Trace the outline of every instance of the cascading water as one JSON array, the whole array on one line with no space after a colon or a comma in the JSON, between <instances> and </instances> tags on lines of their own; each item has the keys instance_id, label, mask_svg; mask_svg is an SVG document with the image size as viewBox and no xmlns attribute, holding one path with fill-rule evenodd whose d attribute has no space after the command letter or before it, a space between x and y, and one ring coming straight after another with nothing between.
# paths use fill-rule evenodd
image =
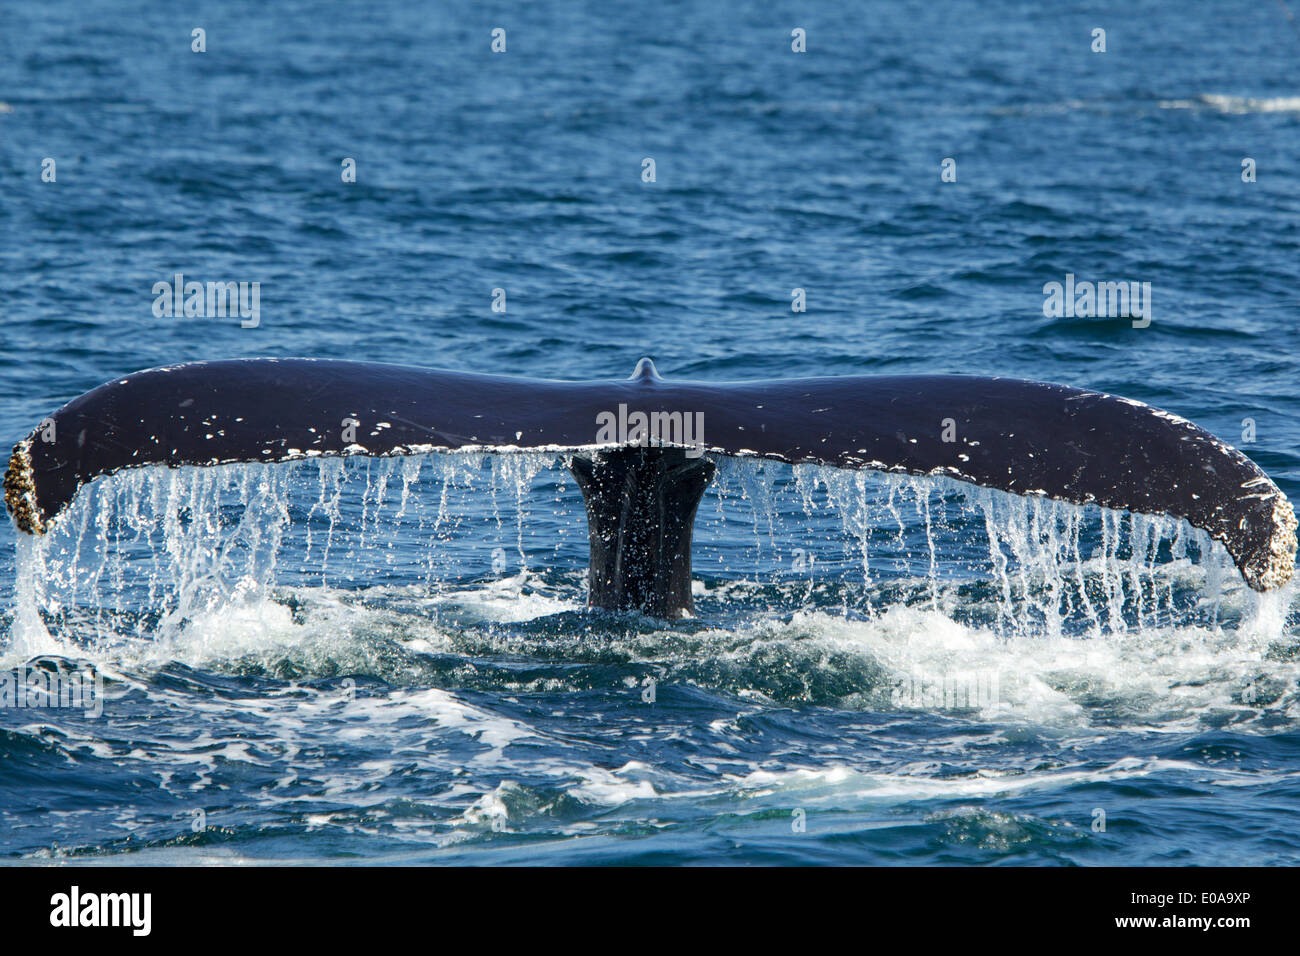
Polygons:
<instances>
[{"instance_id":1,"label":"cascading water","mask_svg":"<svg viewBox=\"0 0 1300 956\"><path fill-rule=\"evenodd\" d=\"M194 620L234 606L277 599L287 588L362 593L384 585L418 589L435 598L466 586L492 588L506 577L552 587L568 607L584 604L580 574L585 561L585 518L577 488L554 453L430 455L396 459L316 459L273 465L129 470L90 485L51 534L21 542L17 622L10 640L10 651L110 647L119 642L172 638ZM951 481L741 460L723 460L697 520L695 568L706 620L736 620L746 615L833 608L842 613L876 615L895 605L922 607L1007 636L1099 636L1178 623L1217 626L1276 600L1241 588L1226 554L1203 533L1169 517L1122 514L1035 498L1020 498Z\"/></svg>"}]
</instances>

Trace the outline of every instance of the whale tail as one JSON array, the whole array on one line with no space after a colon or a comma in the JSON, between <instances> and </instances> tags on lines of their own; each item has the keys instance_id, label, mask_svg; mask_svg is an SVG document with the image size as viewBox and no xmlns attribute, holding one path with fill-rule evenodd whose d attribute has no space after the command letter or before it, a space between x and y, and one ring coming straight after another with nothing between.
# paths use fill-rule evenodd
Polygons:
<instances>
[{"instance_id":1,"label":"whale tail","mask_svg":"<svg viewBox=\"0 0 1300 956\"><path fill-rule=\"evenodd\" d=\"M122 469L150 464L209 466L235 462L276 462L312 456L414 454L443 449L533 449L572 453L571 466L586 501L591 552L590 595L592 605L672 616L690 609L690 546L694 513L714 467L705 455L753 456L788 462L943 476L1012 493L1183 518L1223 544L1250 587L1263 592L1286 584L1294 570L1297 520L1284 493L1250 459L1191 422L1136 401L1067 386L976 376L862 376L726 383L664 381L646 359L628 380L564 382L356 362L301 359L250 359L186 364L147 370L114 380L66 404L14 448L4 480L6 502L20 531L38 535L56 521L84 483Z\"/></svg>"}]
</instances>

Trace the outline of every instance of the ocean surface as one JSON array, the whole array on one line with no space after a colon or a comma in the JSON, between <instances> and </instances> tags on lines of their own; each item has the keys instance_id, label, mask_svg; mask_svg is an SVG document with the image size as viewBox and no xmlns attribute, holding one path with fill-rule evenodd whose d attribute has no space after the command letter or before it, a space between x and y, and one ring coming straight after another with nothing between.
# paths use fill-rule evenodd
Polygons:
<instances>
[{"instance_id":1,"label":"ocean surface","mask_svg":"<svg viewBox=\"0 0 1300 956\"><path fill-rule=\"evenodd\" d=\"M303 355L560 378L624 378L645 355L668 377L714 380L873 373L977 373L1061 382L1130 396L1187 417L1249 453L1294 500L1300 493L1300 40L1279 3L404 3L40 1L0 10L0 441L6 449L63 402L125 372L184 360ZM86 488L56 533L34 542L0 522L0 666L98 674L102 711L0 708L0 859L7 863L904 864L1300 864L1300 616L1296 586L1264 598L1245 588L1219 548L1184 523L1016 498L941 481L725 461L699 509L694 618L674 622L585 610L586 526L576 486L557 456L520 454L129 471ZM1151 282L1151 320L1044 316L1044 283L1078 280ZM260 319L156 316L154 283L186 279L260 283Z\"/></svg>"}]
</instances>

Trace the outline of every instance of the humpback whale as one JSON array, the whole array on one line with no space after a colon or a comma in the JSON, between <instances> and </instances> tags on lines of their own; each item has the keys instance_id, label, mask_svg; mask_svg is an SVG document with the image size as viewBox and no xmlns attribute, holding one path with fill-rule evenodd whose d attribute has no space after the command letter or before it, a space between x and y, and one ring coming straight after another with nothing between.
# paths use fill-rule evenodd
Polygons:
<instances>
[{"instance_id":1,"label":"humpback whale","mask_svg":"<svg viewBox=\"0 0 1300 956\"><path fill-rule=\"evenodd\" d=\"M152 464L200 466L344 455L394 456L442 450L548 450L564 454L584 498L589 530L589 604L670 618L690 611L691 535L697 507L714 471L710 456L752 456L785 462L941 476L1017 494L1182 518L1223 544L1249 586L1261 592L1281 587L1293 575L1297 521L1285 494L1246 456L1185 419L1127 398L1057 384L963 375L853 376L721 383L664 380L645 358L627 380L557 381L350 361L293 358L214 361L159 367L117 378L67 403L14 448L4 479L6 503L20 531L38 536L52 526L87 481L128 468Z\"/></svg>"}]
</instances>

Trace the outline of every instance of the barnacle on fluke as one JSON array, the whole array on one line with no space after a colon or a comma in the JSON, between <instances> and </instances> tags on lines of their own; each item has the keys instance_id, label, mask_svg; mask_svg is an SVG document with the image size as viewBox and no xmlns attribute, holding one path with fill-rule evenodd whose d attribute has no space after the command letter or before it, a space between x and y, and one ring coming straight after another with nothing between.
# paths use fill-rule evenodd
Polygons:
<instances>
[{"instance_id":1,"label":"barnacle on fluke","mask_svg":"<svg viewBox=\"0 0 1300 956\"><path fill-rule=\"evenodd\" d=\"M311 456L416 454L439 449L568 451L588 509L592 603L670 615L690 607L690 548L695 509L714 471L705 454L947 477L1024 496L1183 518L1224 545L1248 584L1261 592L1285 585L1294 572L1297 519L1283 492L1251 460L1190 421L1130 399L1056 384L970 376L861 376L725 383L663 380L644 358L629 379L564 382L357 362L302 359L251 359L167 366L121 377L74 400L51 416L59 435L77 436L73 442L39 441L36 433L15 448L5 480L6 500L20 530L40 534L89 480L129 467L153 464L206 466L234 462L274 462ZM675 424L676 433L659 434L654 423Z\"/></svg>"},{"instance_id":2,"label":"barnacle on fluke","mask_svg":"<svg viewBox=\"0 0 1300 956\"><path fill-rule=\"evenodd\" d=\"M36 502L36 491L30 454L31 438L19 442L14 446L4 478L5 502L18 528L29 534L39 534L45 531Z\"/></svg>"},{"instance_id":3,"label":"barnacle on fluke","mask_svg":"<svg viewBox=\"0 0 1300 956\"><path fill-rule=\"evenodd\" d=\"M1247 581L1259 590L1272 590L1281 587L1289 581L1294 572L1297 543L1297 520L1292 504L1280 493L1273 499L1272 532L1267 537L1267 545L1243 561L1242 572Z\"/></svg>"}]
</instances>

